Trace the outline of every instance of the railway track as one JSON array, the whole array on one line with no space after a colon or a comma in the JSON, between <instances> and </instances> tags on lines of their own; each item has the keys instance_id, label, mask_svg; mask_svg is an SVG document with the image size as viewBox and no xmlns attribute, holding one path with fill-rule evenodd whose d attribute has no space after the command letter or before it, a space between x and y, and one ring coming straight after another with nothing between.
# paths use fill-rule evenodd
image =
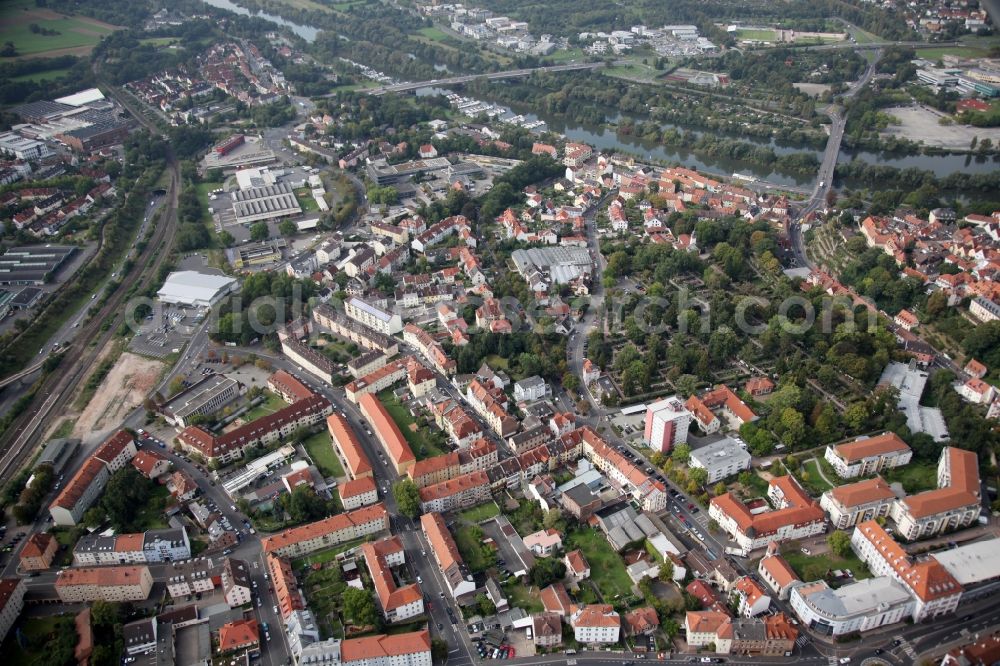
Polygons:
<instances>
[{"instance_id":1,"label":"railway track","mask_svg":"<svg viewBox=\"0 0 1000 666\"><path fill-rule=\"evenodd\" d=\"M156 277L159 268L169 257L177 229L176 217L180 187L180 167L168 144L167 169L170 173L170 180L163 212L150 240L118 287L101 308L80 330L72 347L72 358L64 358L59 372L49 376L39 390L34 401L9 427L0 446L0 482L5 483L14 476L25 459L30 456L39 437L53 414L65 413L77 389L97 365L101 352L114 335L125 314L126 295L130 291L125 285L139 284L143 289ZM140 122L155 134L161 134L160 130L143 115L130 107L124 100L118 99Z\"/></svg>"}]
</instances>

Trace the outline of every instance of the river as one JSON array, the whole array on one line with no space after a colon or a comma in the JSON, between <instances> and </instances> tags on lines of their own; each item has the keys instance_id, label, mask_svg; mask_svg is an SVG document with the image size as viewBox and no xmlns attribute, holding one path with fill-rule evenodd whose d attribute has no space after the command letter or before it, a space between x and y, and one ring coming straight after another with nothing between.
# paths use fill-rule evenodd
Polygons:
<instances>
[{"instance_id":1,"label":"river","mask_svg":"<svg viewBox=\"0 0 1000 666\"><path fill-rule=\"evenodd\" d=\"M213 7L230 11L239 15L248 16L263 19L289 29L295 34L310 43L314 41L321 30L311 26L294 23L276 15L258 11L253 11L236 4L230 0L201 0L206 4Z\"/></svg>"},{"instance_id":2,"label":"river","mask_svg":"<svg viewBox=\"0 0 1000 666\"><path fill-rule=\"evenodd\" d=\"M809 185L814 179L811 175L789 174L762 166L729 159L706 156L633 137L619 136L613 127L569 124L564 120L545 114L536 114L509 104L512 109L530 119L544 121L549 128L571 140L590 144L602 150L613 150L667 163L677 163L705 172L728 175L734 172L749 173L759 178L783 185ZM842 150L837 159L841 163L859 159L870 163L891 166L902 169L913 167L933 172L936 176L946 176L954 172L989 173L1000 168L1000 156L991 158L967 155L919 155L897 156L866 151L852 151ZM308 42L313 42L320 31L316 27L294 23L276 15L248 10L230 0L201 0L208 5L241 15L257 17L287 28ZM772 149L779 156L795 152L812 152L821 160L822 152L808 146L796 147L777 140L729 135L735 138ZM436 88L425 88L417 91L418 95L439 94L453 91ZM698 135L705 131L660 123L664 127L671 127ZM610 122L620 121L623 117L613 112L609 117ZM991 0L995 5L999 0Z\"/></svg>"}]
</instances>

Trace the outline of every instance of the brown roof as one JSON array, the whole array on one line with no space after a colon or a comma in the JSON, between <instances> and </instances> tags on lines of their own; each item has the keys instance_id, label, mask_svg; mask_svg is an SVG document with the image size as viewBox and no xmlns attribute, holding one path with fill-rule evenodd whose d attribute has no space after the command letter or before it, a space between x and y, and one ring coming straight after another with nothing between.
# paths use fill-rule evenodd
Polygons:
<instances>
[{"instance_id":1,"label":"brown roof","mask_svg":"<svg viewBox=\"0 0 1000 666\"><path fill-rule=\"evenodd\" d=\"M294 397L296 401L305 399L313 395L313 391L291 374L283 370L279 370L272 375L268 380L269 384L274 386L280 392L285 395Z\"/></svg>"},{"instance_id":2,"label":"brown roof","mask_svg":"<svg viewBox=\"0 0 1000 666\"><path fill-rule=\"evenodd\" d=\"M544 609L548 612L554 612L569 615L572 611L572 605L567 592L563 584L557 582L541 590L540 596Z\"/></svg>"},{"instance_id":3,"label":"brown roof","mask_svg":"<svg viewBox=\"0 0 1000 666\"><path fill-rule=\"evenodd\" d=\"M402 463L416 460L414 455L398 426L376 395L368 394L363 394L359 400L359 406L386 449L394 464L398 466Z\"/></svg>"},{"instance_id":4,"label":"brown roof","mask_svg":"<svg viewBox=\"0 0 1000 666\"><path fill-rule=\"evenodd\" d=\"M840 505L846 507L854 507L881 500L891 500L896 496L890 487L879 475L873 478L833 488L829 492L831 497Z\"/></svg>"},{"instance_id":5,"label":"brown roof","mask_svg":"<svg viewBox=\"0 0 1000 666\"><path fill-rule=\"evenodd\" d=\"M833 451L846 462L850 463L874 456L886 455L891 453L904 452L911 449L899 436L892 432L886 432L879 436L855 440L855 441L835 446Z\"/></svg>"},{"instance_id":6,"label":"brown roof","mask_svg":"<svg viewBox=\"0 0 1000 666\"><path fill-rule=\"evenodd\" d=\"M903 548L873 519L860 524L856 529L865 536L894 571L898 579L925 603L938 599L962 593L962 586L943 565L933 558L917 561L913 561Z\"/></svg>"},{"instance_id":7,"label":"brown roof","mask_svg":"<svg viewBox=\"0 0 1000 666\"><path fill-rule=\"evenodd\" d=\"M341 662L349 662L374 659L380 657L389 657L406 655L429 651L431 647L430 635L427 628L419 631L394 635L380 635L362 638L348 639L341 642Z\"/></svg>"},{"instance_id":8,"label":"brown roof","mask_svg":"<svg viewBox=\"0 0 1000 666\"><path fill-rule=\"evenodd\" d=\"M745 390L749 393L753 394L759 391L766 391L773 390L775 384L768 377L753 377L746 382L745 386Z\"/></svg>"},{"instance_id":9,"label":"brown roof","mask_svg":"<svg viewBox=\"0 0 1000 666\"><path fill-rule=\"evenodd\" d=\"M654 608L646 606L635 609L625 614L624 619L628 626L630 633L641 633L655 628L659 626L659 618Z\"/></svg>"},{"instance_id":10,"label":"brown roof","mask_svg":"<svg viewBox=\"0 0 1000 666\"><path fill-rule=\"evenodd\" d=\"M798 629L793 625L788 617L782 611L773 615L766 615L763 619L765 626L766 637L770 640L777 640L782 639L788 641L795 641L798 636Z\"/></svg>"},{"instance_id":11,"label":"brown roof","mask_svg":"<svg viewBox=\"0 0 1000 666\"><path fill-rule=\"evenodd\" d=\"M754 420L758 416L730 389L724 385L718 385L715 389L701 396L701 401L710 408L714 408L724 406L738 418L742 421L746 422Z\"/></svg>"},{"instance_id":12,"label":"brown roof","mask_svg":"<svg viewBox=\"0 0 1000 666\"><path fill-rule=\"evenodd\" d=\"M165 457L154 451L146 449L141 449L131 461L132 466L145 476L150 477L154 467L159 463L166 460Z\"/></svg>"},{"instance_id":13,"label":"brown roof","mask_svg":"<svg viewBox=\"0 0 1000 666\"><path fill-rule=\"evenodd\" d=\"M148 566L113 566L107 567L73 568L61 570L58 574L55 584L55 588L83 585L92 585L102 587L112 586L135 585L140 583L143 572L148 572Z\"/></svg>"},{"instance_id":14,"label":"brown roof","mask_svg":"<svg viewBox=\"0 0 1000 666\"><path fill-rule=\"evenodd\" d=\"M773 478L770 482L770 486L777 486L781 489L785 499L789 506L785 508L753 515L742 502L729 492L711 499L711 503L716 505L727 515L733 518L742 533L753 538L775 533L782 527L789 525L802 525L825 520L825 513L815 501L811 499L791 476Z\"/></svg>"},{"instance_id":15,"label":"brown roof","mask_svg":"<svg viewBox=\"0 0 1000 666\"><path fill-rule=\"evenodd\" d=\"M561 616L556 613L543 612L533 615L532 618L535 638L556 636L561 638L562 626Z\"/></svg>"},{"instance_id":16,"label":"brown roof","mask_svg":"<svg viewBox=\"0 0 1000 666\"><path fill-rule=\"evenodd\" d=\"M42 557L55 539L53 535L46 533L33 533L27 539L20 555L21 559Z\"/></svg>"},{"instance_id":17,"label":"brown roof","mask_svg":"<svg viewBox=\"0 0 1000 666\"><path fill-rule=\"evenodd\" d=\"M588 604L577 610L571 618L571 622L574 627L620 627L621 622L619 614L614 610L613 606L606 604Z\"/></svg>"},{"instance_id":18,"label":"brown roof","mask_svg":"<svg viewBox=\"0 0 1000 666\"><path fill-rule=\"evenodd\" d=\"M305 608L295 576L290 563L287 559L268 554L266 558L267 566L271 574L272 582L282 619L287 619L290 614L296 610L301 610Z\"/></svg>"},{"instance_id":19,"label":"brown roof","mask_svg":"<svg viewBox=\"0 0 1000 666\"><path fill-rule=\"evenodd\" d=\"M1 580L0 581L0 611L3 611L10 599L13 595L18 586L22 581L18 578L6 578Z\"/></svg>"},{"instance_id":20,"label":"brown roof","mask_svg":"<svg viewBox=\"0 0 1000 666\"><path fill-rule=\"evenodd\" d=\"M428 513L421 516L421 527L426 534L432 548L436 555L442 570L446 570L455 565L461 565L463 561L459 552L457 546L440 513Z\"/></svg>"},{"instance_id":21,"label":"brown roof","mask_svg":"<svg viewBox=\"0 0 1000 666\"><path fill-rule=\"evenodd\" d=\"M464 475L419 489L421 503L452 496L471 489L489 485L488 475L483 471L474 471Z\"/></svg>"},{"instance_id":22,"label":"brown roof","mask_svg":"<svg viewBox=\"0 0 1000 666\"><path fill-rule=\"evenodd\" d=\"M349 481L344 483L339 486L339 492L341 499L350 498L377 490L377 486L375 480L371 477L362 477L355 480Z\"/></svg>"},{"instance_id":23,"label":"brown roof","mask_svg":"<svg viewBox=\"0 0 1000 666\"><path fill-rule=\"evenodd\" d=\"M83 496L94 480L106 467L103 462L91 456L71 479L55 499L51 506L71 510Z\"/></svg>"},{"instance_id":24,"label":"brown roof","mask_svg":"<svg viewBox=\"0 0 1000 666\"><path fill-rule=\"evenodd\" d=\"M277 534L268 537L263 540L263 549L265 553L331 533L356 525L366 524L380 518L386 520L387 514L384 504L378 503L349 512L336 515L304 525L287 529Z\"/></svg>"},{"instance_id":25,"label":"brown roof","mask_svg":"<svg viewBox=\"0 0 1000 666\"><path fill-rule=\"evenodd\" d=\"M225 652L256 644L259 642L259 634L257 621L253 619L247 620L240 620L223 625L219 628L219 652Z\"/></svg>"},{"instance_id":26,"label":"brown roof","mask_svg":"<svg viewBox=\"0 0 1000 666\"><path fill-rule=\"evenodd\" d=\"M393 575L384 557L372 543L364 543L361 547L367 566L381 606L384 612L388 613L400 607L419 601L422 597L420 589L415 583L401 588L396 585Z\"/></svg>"},{"instance_id":27,"label":"brown roof","mask_svg":"<svg viewBox=\"0 0 1000 666\"><path fill-rule=\"evenodd\" d=\"M581 573L587 570L589 566L581 550L577 549L565 554L571 570L575 573Z\"/></svg>"},{"instance_id":28,"label":"brown roof","mask_svg":"<svg viewBox=\"0 0 1000 666\"><path fill-rule=\"evenodd\" d=\"M407 471L408 476L412 479L417 479L423 476L435 473L453 467L458 467L460 463L458 452L450 452L448 453L439 455L415 462Z\"/></svg>"},{"instance_id":29,"label":"brown roof","mask_svg":"<svg viewBox=\"0 0 1000 666\"><path fill-rule=\"evenodd\" d=\"M971 494L978 496L980 491L980 479L978 465L978 458L974 452L952 447L946 447L945 452L949 459L950 477L950 487L961 489Z\"/></svg>"},{"instance_id":30,"label":"brown roof","mask_svg":"<svg viewBox=\"0 0 1000 666\"><path fill-rule=\"evenodd\" d=\"M337 414L332 414L327 417L327 428L334 442L338 447L348 466L350 473L355 477L371 473L372 467L355 434L346 419Z\"/></svg>"},{"instance_id":31,"label":"brown roof","mask_svg":"<svg viewBox=\"0 0 1000 666\"><path fill-rule=\"evenodd\" d=\"M74 651L74 657L79 665L82 663L86 664L93 651L93 634L91 622L91 613L89 608L85 608L73 618L77 635L77 642Z\"/></svg>"},{"instance_id":32,"label":"brown roof","mask_svg":"<svg viewBox=\"0 0 1000 666\"><path fill-rule=\"evenodd\" d=\"M741 593L746 599L746 604L751 605L757 601L761 597L767 596L766 591L758 583L748 576L744 576L737 581L735 585L735 590Z\"/></svg>"},{"instance_id":33,"label":"brown roof","mask_svg":"<svg viewBox=\"0 0 1000 666\"><path fill-rule=\"evenodd\" d=\"M686 625L692 632L699 633L716 633L720 627L729 623L731 619L730 616L724 613L715 611L688 611L686 614Z\"/></svg>"},{"instance_id":34,"label":"brown roof","mask_svg":"<svg viewBox=\"0 0 1000 666\"><path fill-rule=\"evenodd\" d=\"M776 581L781 589L800 579L785 559L780 555L773 555L767 556L761 560L760 566Z\"/></svg>"},{"instance_id":35,"label":"brown roof","mask_svg":"<svg viewBox=\"0 0 1000 666\"><path fill-rule=\"evenodd\" d=\"M128 431L120 430L108 438L94 453L93 457L106 463L109 463L122 453L123 450L135 441L132 435Z\"/></svg>"},{"instance_id":36,"label":"brown roof","mask_svg":"<svg viewBox=\"0 0 1000 666\"><path fill-rule=\"evenodd\" d=\"M140 552L143 550L144 538L144 533L119 534L115 540L114 552Z\"/></svg>"},{"instance_id":37,"label":"brown roof","mask_svg":"<svg viewBox=\"0 0 1000 666\"><path fill-rule=\"evenodd\" d=\"M979 501L975 495L960 489L951 487L947 487L920 493L901 500L907 507L910 514L915 518L924 518L962 507L978 505Z\"/></svg>"}]
</instances>

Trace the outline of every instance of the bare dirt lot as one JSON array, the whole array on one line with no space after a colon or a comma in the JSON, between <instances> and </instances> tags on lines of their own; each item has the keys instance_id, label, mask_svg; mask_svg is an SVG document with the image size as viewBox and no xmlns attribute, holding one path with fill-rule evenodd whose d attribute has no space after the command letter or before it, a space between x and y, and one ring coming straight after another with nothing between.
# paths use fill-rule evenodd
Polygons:
<instances>
[{"instance_id":1,"label":"bare dirt lot","mask_svg":"<svg viewBox=\"0 0 1000 666\"><path fill-rule=\"evenodd\" d=\"M939 124L939 120L947 115L926 107L913 105L902 107L893 107L885 109L886 113L900 120L900 125L890 125L883 134L896 136L939 148L969 150L972 139L977 136L979 141L989 137L995 145L1000 139L1000 128L982 128L959 124L945 125Z\"/></svg>"},{"instance_id":2,"label":"bare dirt lot","mask_svg":"<svg viewBox=\"0 0 1000 666\"><path fill-rule=\"evenodd\" d=\"M82 437L94 431L116 427L132 410L141 405L146 396L155 386L165 366L162 362L140 356L125 351L101 384L75 424L73 436Z\"/></svg>"}]
</instances>

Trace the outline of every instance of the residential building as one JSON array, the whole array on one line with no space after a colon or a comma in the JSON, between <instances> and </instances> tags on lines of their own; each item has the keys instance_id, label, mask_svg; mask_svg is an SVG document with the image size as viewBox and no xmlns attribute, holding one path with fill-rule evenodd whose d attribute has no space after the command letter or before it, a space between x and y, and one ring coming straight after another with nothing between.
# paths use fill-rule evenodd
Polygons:
<instances>
[{"instance_id":1,"label":"residential building","mask_svg":"<svg viewBox=\"0 0 1000 666\"><path fill-rule=\"evenodd\" d=\"M78 540L73 552L75 566L113 565L131 563L151 563L183 560L191 558L191 546L185 529L181 527L146 531L141 533L104 536L96 533L84 535Z\"/></svg>"},{"instance_id":2,"label":"residential building","mask_svg":"<svg viewBox=\"0 0 1000 666\"><path fill-rule=\"evenodd\" d=\"M35 532L28 537L20 553L20 570L25 571L38 571L47 569L51 566L53 558L58 550L59 544L56 538L49 533Z\"/></svg>"},{"instance_id":3,"label":"residential building","mask_svg":"<svg viewBox=\"0 0 1000 666\"><path fill-rule=\"evenodd\" d=\"M227 557L223 559L220 576L221 584L227 604L232 608L251 603L252 583L249 564L245 561Z\"/></svg>"},{"instance_id":4,"label":"residential building","mask_svg":"<svg viewBox=\"0 0 1000 666\"><path fill-rule=\"evenodd\" d=\"M825 458L841 478L854 478L878 473L909 463L912 457L912 450L899 436L892 432L887 432L875 437L862 437L848 443L826 447Z\"/></svg>"},{"instance_id":5,"label":"residential building","mask_svg":"<svg viewBox=\"0 0 1000 666\"><path fill-rule=\"evenodd\" d=\"M982 296L977 296L970 302L969 309L969 313L981 322L986 323L986 322L1000 320L1000 305L993 301Z\"/></svg>"},{"instance_id":6,"label":"residential building","mask_svg":"<svg viewBox=\"0 0 1000 666\"><path fill-rule=\"evenodd\" d=\"M778 553L778 544L772 541L768 546L767 552L758 565L758 573L763 581L777 594L779 600L787 600L791 588L797 583L801 582L789 563Z\"/></svg>"},{"instance_id":7,"label":"residential building","mask_svg":"<svg viewBox=\"0 0 1000 666\"><path fill-rule=\"evenodd\" d=\"M375 542L362 544L361 550L376 592L376 597L385 620L390 623L401 622L424 613L423 597L419 586L415 583L401 587L397 587L391 568L405 563L405 552L400 536L387 536Z\"/></svg>"},{"instance_id":8,"label":"residential building","mask_svg":"<svg viewBox=\"0 0 1000 666\"><path fill-rule=\"evenodd\" d=\"M345 303L345 314L350 318L384 335L393 335L403 330L402 320L398 314L392 313L356 297L351 297Z\"/></svg>"},{"instance_id":9,"label":"residential building","mask_svg":"<svg viewBox=\"0 0 1000 666\"><path fill-rule=\"evenodd\" d=\"M378 501L378 491L376 483L373 477L363 477L358 479L352 480L339 485L338 490L343 508L348 511L379 502Z\"/></svg>"},{"instance_id":10,"label":"residential building","mask_svg":"<svg viewBox=\"0 0 1000 666\"><path fill-rule=\"evenodd\" d=\"M575 583L588 578L591 574L590 566L580 549L567 552L563 559L567 569L567 574Z\"/></svg>"},{"instance_id":11,"label":"residential building","mask_svg":"<svg viewBox=\"0 0 1000 666\"><path fill-rule=\"evenodd\" d=\"M403 328L403 338L405 342L415 347L428 359L438 372L446 376L455 375L456 367L456 361L449 356L439 342L432 337L428 332L413 324L406 324Z\"/></svg>"},{"instance_id":12,"label":"residential building","mask_svg":"<svg viewBox=\"0 0 1000 666\"><path fill-rule=\"evenodd\" d=\"M157 629L158 622L156 617L150 617L128 623L121 627L122 638L127 655L136 655L155 649L157 642Z\"/></svg>"},{"instance_id":13,"label":"residential building","mask_svg":"<svg viewBox=\"0 0 1000 666\"><path fill-rule=\"evenodd\" d=\"M421 508L422 512L444 512L472 507L490 500L491 496L491 488L489 478L484 471L476 471L455 478L419 489Z\"/></svg>"},{"instance_id":14,"label":"residential building","mask_svg":"<svg viewBox=\"0 0 1000 666\"><path fill-rule=\"evenodd\" d=\"M517 402L529 402L546 398L551 396L551 389L546 381L539 376L535 375L514 383L514 400Z\"/></svg>"},{"instance_id":15,"label":"residential building","mask_svg":"<svg viewBox=\"0 0 1000 666\"><path fill-rule=\"evenodd\" d=\"M601 644L614 644L619 642L621 627L621 618L611 605L597 604L588 604L580 607L570 615L569 624L573 627L575 640L579 643L588 645Z\"/></svg>"},{"instance_id":16,"label":"residential building","mask_svg":"<svg viewBox=\"0 0 1000 666\"><path fill-rule=\"evenodd\" d=\"M698 468L705 469L708 475L707 483L712 484L750 468L751 462L751 456L739 442L729 436L705 446L691 451L689 464L690 468Z\"/></svg>"},{"instance_id":17,"label":"residential building","mask_svg":"<svg viewBox=\"0 0 1000 666\"><path fill-rule=\"evenodd\" d=\"M653 403L647 407L644 422L644 442L654 450L663 453L668 453L675 444L687 442L687 433L692 419L692 415L677 396L673 396Z\"/></svg>"},{"instance_id":18,"label":"residential building","mask_svg":"<svg viewBox=\"0 0 1000 666\"><path fill-rule=\"evenodd\" d=\"M552 529L543 529L528 535L523 540L524 544L536 555L546 557L551 555L562 547L562 541L560 533L556 530Z\"/></svg>"},{"instance_id":19,"label":"residential building","mask_svg":"<svg viewBox=\"0 0 1000 666\"><path fill-rule=\"evenodd\" d=\"M820 500L820 507L828 513L831 522L837 529L846 529L864 521L879 518L887 518L890 514L893 505L897 498L891 487L879 476L873 478L833 488L823 493Z\"/></svg>"},{"instance_id":20,"label":"residential building","mask_svg":"<svg viewBox=\"0 0 1000 666\"><path fill-rule=\"evenodd\" d=\"M142 449L137 452L136 456L132 459L131 464L137 471L148 479L155 480L163 476L169 472L171 464L169 460L152 449Z\"/></svg>"},{"instance_id":21,"label":"residential building","mask_svg":"<svg viewBox=\"0 0 1000 666\"><path fill-rule=\"evenodd\" d=\"M725 638L731 619L726 612L707 610L709 611L687 611L685 617L685 638L688 645L697 648L704 647L714 643L718 649L720 631Z\"/></svg>"},{"instance_id":22,"label":"residential building","mask_svg":"<svg viewBox=\"0 0 1000 666\"><path fill-rule=\"evenodd\" d=\"M768 495L775 509L763 512L753 512L730 492L713 498L709 506L709 516L747 552L764 547L771 541L779 542L804 538L824 533L826 524L826 517L819 504L812 499L790 475L770 479Z\"/></svg>"},{"instance_id":23,"label":"residential building","mask_svg":"<svg viewBox=\"0 0 1000 666\"><path fill-rule=\"evenodd\" d=\"M342 313L325 304L319 304L312 309L313 321L329 330L335 335L368 350L380 350L388 357L395 356L398 352L398 340L351 319Z\"/></svg>"},{"instance_id":24,"label":"residential building","mask_svg":"<svg viewBox=\"0 0 1000 666\"><path fill-rule=\"evenodd\" d=\"M648 606L637 608L625 614L623 618L627 636L649 636L655 633L658 629L660 624L656 610ZM639 645L636 645L638 651Z\"/></svg>"},{"instance_id":25,"label":"residential building","mask_svg":"<svg viewBox=\"0 0 1000 666\"><path fill-rule=\"evenodd\" d=\"M55 583L56 594L63 603L77 603L101 600L111 602L141 601L148 598L153 582L148 566L140 566L126 566L64 569L58 573Z\"/></svg>"},{"instance_id":26,"label":"residential building","mask_svg":"<svg viewBox=\"0 0 1000 666\"><path fill-rule=\"evenodd\" d=\"M793 587L790 594L790 605L802 623L817 633L829 636L838 636L866 631L900 622L913 615L914 600L906 587L888 575L863 580L833 589L823 580L800 584Z\"/></svg>"},{"instance_id":27,"label":"residential building","mask_svg":"<svg viewBox=\"0 0 1000 666\"><path fill-rule=\"evenodd\" d=\"M985 637L978 635L971 641L946 653L941 662L941 666L983 666L1000 662L1000 633L993 633Z\"/></svg>"},{"instance_id":28,"label":"residential building","mask_svg":"<svg viewBox=\"0 0 1000 666\"><path fill-rule=\"evenodd\" d=\"M733 587L732 596L736 602L737 612L744 617L755 617L767 611L771 600L765 589L752 578L747 575L737 580Z\"/></svg>"},{"instance_id":29,"label":"residential building","mask_svg":"<svg viewBox=\"0 0 1000 666\"><path fill-rule=\"evenodd\" d=\"M373 476L373 468L362 448L352 428L346 419L338 414L334 413L329 415L326 420L328 432L331 436L332 444L350 478L355 479Z\"/></svg>"},{"instance_id":30,"label":"residential building","mask_svg":"<svg viewBox=\"0 0 1000 666\"><path fill-rule=\"evenodd\" d=\"M361 396L368 394L376 394L398 382L405 380L413 361L412 357L406 357L391 362L366 376L348 383L345 388L346 398L355 403L359 403Z\"/></svg>"},{"instance_id":31,"label":"residential building","mask_svg":"<svg viewBox=\"0 0 1000 666\"><path fill-rule=\"evenodd\" d=\"M475 592L477 587L471 574L464 563L453 538L449 531L441 514L432 512L423 514L420 519L422 534L430 546L435 560L451 595L455 600L470 598Z\"/></svg>"},{"instance_id":32,"label":"residential building","mask_svg":"<svg viewBox=\"0 0 1000 666\"><path fill-rule=\"evenodd\" d=\"M963 383L956 384L956 389L963 399L974 404L987 404L993 401L997 395L997 389L990 384L982 380L973 377L967 380Z\"/></svg>"},{"instance_id":33,"label":"residential building","mask_svg":"<svg viewBox=\"0 0 1000 666\"><path fill-rule=\"evenodd\" d=\"M938 467L938 489L927 491L898 500L893 504L890 515L895 523L897 532L908 540L914 540L971 525L981 513L980 498L980 481L977 456L973 452L953 447L943 447Z\"/></svg>"},{"instance_id":34,"label":"residential building","mask_svg":"<svg viewBox=\"0 0 1000 666\"><path fill-rule=\"evenodd\" d=\"M23 609L26 586L25 580L20 578L5 578L0 580L0 641L4 640Z\"/></svg>"},{"instance_id":35,"label":"residential building","mask_svg":"<svg viewBox=\"0 0 1000 666\"><path fill-rule=\"evenodd\" d=\"M321 379L328 384L332 383L334 377L337 373L333 361L320 351L292 337L285 337L280 340L282 353L300 368Z\"/></svg>"},{"instance_id":36,"label":"residential building","mask_svg":"<svg viewBox=\"0 0 1000 666\"><path fill-rule=\"evenodd\" d=\"M405 474L410 467L415 463L415 456L395 421L377 396L371 393L365 393L359 400L360 410L372 427L372 431L385 452L386 456L393 466L397 474Z\"/></svg>"},{"instance_id":37,"label":"residential building","mask_svg":"<svg viewBox=\"0 0 1000 666\"><path fill-rule=\"evenodd\" d=\"M312 523L288 529L264 539L262 545L265 553L271 553L281 557L297 557L389 529L388 514L383 504L379 503L349 512L332 516Z\"/></svg>"},{"instance_id":38,"label":"residential building","mask_svg":"<svg viewBox=\"0 0 1000 666\"><path fill-rule=\"evenodd\" d=\"M562 645L562 620L561 616L555 613L542 612L532 615L532 638L533 642L536 647L550 648Z\"/></svg>"},{"instance_id":39,"label":"residential building","mask_svg":"<svg viewBox=\"0 0 1000 666\"><path fill-rule=\"evenodd\" d=\"M304 598L298 587L298 583L294 573L289 559L268 554L266 558L266 565L271 577L271 581L278 603L279 612L282 618L287 621L295 612L305 610L305 603Z\"/></svg>"},{"instance_id":40,"label":"residential building","mask_svg":"<svg viewBox=\"0 0 1000 666\"><path fill-rule=\"evenodd\" d=\"M70 526L78 523L100 495L111 474L124 467L136 454L137 450L132 436L126 431L120 430L106 440L83 465L62 489L50 506L50 513L55 525Z\"/></svg>"},{"instance_id":41,"label":"residential building","mask_svg":"<svg viewBox=\"0 0 1000 666\"><path fill-rule=\"evenodd\" d=\"M909 590L914 599L913 621L917 622L955 612L964 588L945 567L932 557L920 559L910 556L874 519L858 524L852 535L850 546L875 576L890 576Z\"/></svg>"},{"instance_id":42,"label":"residential building","mask_svg":"<svg viewBox=\"0 0 1000 666\"><path fill-rule=\"evenodd\" d=\"M583 452L596 468L603 472L627 494L639 503L642 510L654 513L661 511L666 508L667 489L663 483L645 473L602 439L592 428L586 426L578 430L582 436Z\"/></svg>"},{"instance_id":43,"label":"residential building","mask_svg":"<svg viewBox=\"0 0 1000 666\"><path fill-rule=\"evenodd\" d=\"M224 654L240 650L247 650L258 647L260 641L258 625L256 619L244 619L228 623L221 626L218 633L218 654Z\"/></svg>"},{"instance_id":44,"label":"residential building","mask_svg":"<svg viewBox=\"0 0 1000 666\"><path fill-rule=\"evenodd\" d=\"M186 427L194 417L211 415L238 397L240 393L240 385L235 380L223 375L210 373L175 395L158 409L165 419L171 425Z\"/></svg>"},{"instance_id":45,"label":"residential building","mask_svg":"<svg viewBox=\"0 0 1000 666\"><path fill-rule=\"evenodd\" d=\"M298 664L314 664L318 666L432 666L430 633L426 628L419 631L393 635L378 635L344 640L330 639L306 644L298 657Z\"/></svg>"},{"instance_id":46,"label":"residential building","mask_svg":"<svg viewBox=\"0 0 1000 666\"><path fill-rule=\"evenodd\" d=\"M715 653L751 656L782 656L792 651L798 636L798 630L784 613L778 613L760 618L731 618L725 613L714 611L696 611L687 613L685 621L689 645L703 647L710 645L715 645Z\"/></svg>"}]
</instances>

